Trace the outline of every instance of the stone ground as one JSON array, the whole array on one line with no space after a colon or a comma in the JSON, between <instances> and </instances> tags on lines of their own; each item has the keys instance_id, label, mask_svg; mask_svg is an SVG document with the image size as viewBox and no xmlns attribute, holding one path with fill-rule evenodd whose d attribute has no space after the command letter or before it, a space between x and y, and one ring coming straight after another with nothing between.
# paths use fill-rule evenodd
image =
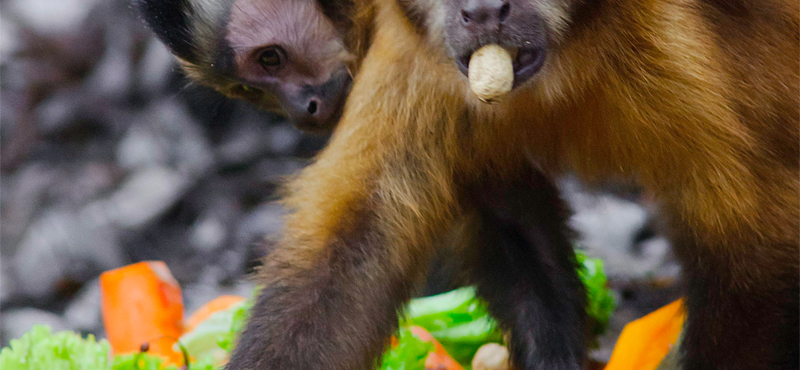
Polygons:
<instances>
[{"instance_id":1,"label":"stone ground","mask_svg":"<svg viewBox=\"0 0 800 370\"><path fill-rule=\"evenodd\" d=\"M279 118L223 98L210 90L189 84L177 70L165 48L150 36L124 0L0 0L0 223L0 342L4 345L37 323L103 336L100 316L97 277L101 271L152 258L165 261L184 288L186 309L190 311L221 293L248 294L252 286L244 277L280 234L282 209L273 202L281 178L302 168L326 140L300 134ZM576 211L571 223L581 234L581 245L591 255L603 258L619 307L595 357L607 358L622 325L680 296L675 280L679 271L665 239L653 230L649 209L635 191L609 186L589 193L570 179L561 181L565 196Z\"/></svg>"}]
</instances>

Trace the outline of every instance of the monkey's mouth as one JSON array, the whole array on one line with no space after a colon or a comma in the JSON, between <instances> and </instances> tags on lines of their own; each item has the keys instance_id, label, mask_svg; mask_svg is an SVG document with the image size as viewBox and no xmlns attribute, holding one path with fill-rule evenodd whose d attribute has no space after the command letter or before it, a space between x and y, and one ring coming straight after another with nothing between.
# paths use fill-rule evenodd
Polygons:
<instances>
[{"instance_id":1,"label":"monkey's mouth","mask_svg":"<svg viewBox=\"0 0 800 370\"><path fill-rule=\"evenodd\" d=\"M514 78L513 87L517 87L535 75L544 65L546 52L544 48L539 47L537 48L524 48L508 49L512 55L516 54L513 59L513 64ZM468 76L469 64L472 55L477 48L457 58L457 64L460 71L466 76Z\"/></svg>"}]
</instances>

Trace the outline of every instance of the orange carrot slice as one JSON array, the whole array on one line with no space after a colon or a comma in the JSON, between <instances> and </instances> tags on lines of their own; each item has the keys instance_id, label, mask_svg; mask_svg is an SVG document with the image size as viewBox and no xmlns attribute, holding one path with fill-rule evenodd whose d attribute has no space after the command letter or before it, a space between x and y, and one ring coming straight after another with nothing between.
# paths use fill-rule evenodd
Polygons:
<instances>
[{"instance_id":1,"label":"orange carrot slice","mask_svg":"<svg viewBox=\"0 0 800 370\"><path fill-rule=\"evenodd\" d=\"M419 339L424 342L432 342L434 345L434 353L447 354L445 349L440 342L433 337L427 330L420 326L409 326L408 329Z\"/></svg>"},{"instance_id":2,"label":"orange carrot slice","mask_svg":"<svg viewBox=\"0 0 800 370\"><path fill-rule=\"evenodd\" d=\"M190 316L186 321L184 327L184 333L190 332L198 325L215 313L221 311L225 310L235 304L244 301L246 298L236 295L224 295L213 299L199 308L193 313Z\"/></svg>"},{"instance_id":3,"label":"orange carrot slice","mask_svg":"<svg viewBox=\"0 0 800 370\"><path fill-rule=\"evenodd\" d=\"M183 364L182 355L171 348L183 331L183 304L180 287L165 264L160 261L150 261L130 265L103 273L100 277L103 321L108 339L115 354L135 353L139 351L143 343L149 343L149 354L163 356L170 364Z\"/></svg>"},{"instance_id":4,"label":"orange carrot slice","mask_svg":"<svg viewBox=\"0 0 800 370\"><path fill-rule=\"evenodd\" d=\"M409 329L415 336L424 342L432 342L434 346L434 351L429 354L425 362L425 370L464 370L460 364L450 356L440 342L433 337L427 330L419 326L410 326Z\"/></svg>"},{"instance_id":5,"label":"orange carrot slice","mask_svg":"<svg viewBox=\"0 0 800 370\"><path fill-rule=\"evenodd\" d=\"M425 364L425 370L464 370L461 364L460 364L450 356L446 353L431 352L426 359Z\"/></svg>"},{"instance_id":6,"label":"orange carrot slice","mask_svg":"<svg viewBox=\"0 0 800 370\"><path fill-rule=\"evenodd\" d=\"M619 338L605 370L652 370L656 369L678 339L685 319L685 313L682 300L678 300L626 325Z\"/></svg>"}]
</instances>

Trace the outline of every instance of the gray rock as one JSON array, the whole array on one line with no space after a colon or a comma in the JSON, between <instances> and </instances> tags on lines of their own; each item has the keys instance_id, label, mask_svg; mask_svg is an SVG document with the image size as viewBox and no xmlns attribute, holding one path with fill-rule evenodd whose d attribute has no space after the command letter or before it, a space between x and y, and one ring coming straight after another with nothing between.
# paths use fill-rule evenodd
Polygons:
<instances>
[{"instance_id":1,"label":"gray rock","mask_svg":"<svg viewBox=\"0 0 800 370\"><path fill-rule=\"evenodd\" d=\"M101 292L99 284L99 280L95 279L85 284L65 309L64 314L64 318L69 329L85 332L98 333L102 331L101 300Z\"/></svg>"},{"instance_id":2,"label":"gray rock","mask_svg":"<svg viewBox=\"0 0 800 370\"><path fill-rule=\"evenodd\" d=\"M12 339L17 339L30 330L35 325L46 325L51 327L54 332L68 330L68 326L62 317L53 313L33 308L23 308L19 309L10 309L4 312L0 320L0 332L2 335L2 342L4 347Z\"/></svg>"},{"instance_id":3,"label":"gray rock","mask_svg":"<svg viewBox=\"0 0 800 370\"><path fill-rule=\"evenodd\" d=\"M120 166L129 170L134 170L146 167L154 166L167 165L170 157L165 140L146 127L139 125L132 125L117 147L117 161Z\"/></svg>"},{"instance_id":4,"label":"gray rock","mask_svg":"<svg viewBox=\"0 0 800 370\"><path fill-rule=\"evenodd\" d=\"M48 196L52 199L56 199L77 208L81 208L111 191L117 184L120 179L120 171L113 163L103 162L96 162L89 160L82 160L72 168L58 168L59 181L54 182L48 192Z\"/></svg>"},{"instance_id":5,"label":"gray rock","mask_svg":"<svg viewBox=\"0 0 800 370\"><path fill-rule=\"evenodd\" d=\"M77 89L73 88L60 91L49 98L36 107L35 113L36 115L37 128L41 134L48 135L56 134L69 128L73 124L77 122L75 117L81 108L81 104L84 97L77 93Z\"/></svg>"},{"instance_id":6,"label":"gray rock","mask_svg":"<svg viewBox=\"0 0 800 370\"><path fill-rule=\"evenodd\" d=\"M274 154L285 155L290 155L297 147L300 141L302 135L299 131L288 125L276 125L269 128L269 147Z\"/></svg>"},{"instance_id":7,"label":"gray rock","mask_svg":"<svg viewBox=\"0 0 800 370\"><path fill-rule=\"evenodd\" d=\"M206 175L215 163L210 143L196 124L189 119L188 114L183 107L173 100L164 100L133 120L131 127L117 150L117 158L119 163L129 169L139 168L144 165L157 164L171 168L190 178L194 179Z\"/></svg>"},{"instance_id":8,"label":"gray rock","mask_svg":"<svg viewBox=\"0 0 800 370\"><path fill-rule=\"evenodd\" d=\"M269 253L281 237L283 222L282 218L285 214L285 210L279 203L269 202L261 205L249 213L243 216L237 224L231 244L231 248L220 255L218 259L225 262L220 264L225 269L228 276L232 278L243 273L243 269L247 264L251 263L250 259L256 259Z\"/></svg>"},{"instance_id":9,"label":"gray rock","mask_svg":"<svg viewBox=\"0 0 800 370\"><path fill-rule=\"evenodd\" d=\"M609 194L594 194L583 191L576 183L564 182L562 186L563 193L575 212L569 223L579 234L579 242L588 254L603 259L609 278L634 279L660 274L658 269L666 263L669 258L669 243L662 238L649 241L642 253L633 253L636 234L644 227L648 220L648 211L640 204L619 198Z\"/></svg>"},{"instance_id":10,"label":"gray rock","mask_svg":"<svg viewBox=\"0 0 800 370\"><path fill-rule=\"evenodd\" d=\"M179 200L190 184L189 179L184 175L176 171L161 167L150 167L135 171L123 184L108 200L104 201L104 207L110 220L115 224L126 229L139 229L152 222L169 209Z\"/></svg>"},{"instance_id":11,"label":"gray rock","mask_svg":"<svg viewBox=\"0 0 800 370\"><path fill-rule=\"evenodd\" d=\"M9 62L11 58L20 48L19 28L16 21L4 16L4 14L0 14L0 64L5 64Z\"/></svg>"},{"instance_id":12,"label":"gray rock","mask_svg":"<svg viewBox=\"0 0 800 370\"><path fill-rule=\"evenodd\" d=\"M154 37L148 43L144 54L138 66L138 85L142 88L149 94L160 95L165 89L171 73L177 66L172 55L166 47Z\"/></svg>"},{"instance_id":13,"label":"gray rock","mask_svg":"<svg viewBox=\"0 0 800 370\"><path fill-rule=\"evenodd\" d=\"M254 172L254 176L259 182L277 184L282 183L286 178L288 176L296 173L303 168L304 168L307 163L301 160L290 158L269 158L260 161L252 167Z\"/></svg>"},{"instance_id":14,"label":"gray rock","mask_svg":"<svg viewBox=\"0 0 800 370\"><path fill-rule=\"evenodd\" d=\"M198 220L192 227L190 231L190 242L200 253L209 252L221 247L228 237L228 228L223 219L213 216L207 216Z\"/></svg>"},{"instance_id":15,"label":"gray rock","mask_svg":"<svg viewBox=\"0 0 800 370\"><path fill-rule=\"evenodd\" d=\"M252 161L270 151L271 147L269 130L256 122L248 120L235 125L233 129L226 136L216 149L216 156L222 165L228 166L239 165Z\"/></svg>"},{"instance_id":16,"label":"gray rock","mask_svg":"<svg viewBox=\"0 0 800 370\"><path fill-rule=\"evenodd\" d=\"M100 0L61 0L57 1L47 0L8 0L6 10L26 25L34 29L39 33L55 35L77 31L83 22L96 4L100 3Z\"/></svg>"},{"instance_id":17,"label":"gray rock","mask_svg":"<svg viewBox=\"0 0 800 370\"><path fill-rule=\"evenodd\" d=\"M247 279L241 279L236 284L230 285L221 285L218 280L224 275L218 266L208 266L201 274L200 278L197 282L183 286L185 313L190 314L206 303L213 299L222 295L237 295L249 298L252 294L255 284Z\"/></svg>"},{"instance_id":18,"label":"gray rock","mask_svg":"<svg viewBox=\"0 0 800 370\"><path fill-rule=\"evenodd\" d=\"M3 254L10 255L15 253L19 242L35 215L45 203L48 189L58 178L58 173L50 166L37 162L32 162L14 174L8 175L4 174L0 180L3 193L2 205L3 203L2 221L0 250Z\"/></svg>"},{"instance_id":19,"label":"gray rock","mask_svg":"<svg viewBox=\"0 0 800 370\"><path fill-rule=\"evenodd\" d=\"M220 295L220 281L223 275L223 270L219 267L214 265L210 265L204 267L197 281L182 287L184 295L184 307L186 312L192 312L202 305Z\"/></svg>"},{"instance_id":20,"label":"gray rock","mask_svg":"<svg viewBox=\"0 0 800 370\"><path fill-rule=\"evenodd\" d=\"M133 71L132 62L126 50L119 48L113 47L108 49L103 57L92 72L86 79L83 86L95 96L100 96L107 100L119 100L126 96L131 89L133 82Z\"/></svg>"},{"instance_id":21,"label":"gray rock","mask_svg":"<svg viewBox=\"0 0 800 370\"><path fill-rule=\"evenodd\" d=\"M36 299L42 299L55 292L56 285L63 280L87 281L102 271L117 267L123 264L125 260L122 255L116 231L105 223L106 218L94 216L88 209L77 212L67 209L54 208L49 210L29 227L12 259L11 272L19 295Z\"/></svg>"},{"instance_id":22,"label":"gray rock","mask_svg":"<svg viewBox=\"0 0 800 370\"><path fill-rule=\"evenodd\" d=\"M11 101L16 103L16 106L24 105L24 101L21 105L19 101L24 100L24 95L31 82L26 77L29 63L22 59L3 56L10 58L2 63L3 73L4 96L2 97L4 101ZM8 107L4 105L3 110L4 114L19 120L19 110L11 111L15 114L8 114ZM5 122L2 124L10 126L19 124L16 122ZM5 96L7 91L16 93L14 97Z\"/></svg>"},{"instance_id":23,"label":"gray rock","mask_svg":"<svg viewBox=\"0 0 800 370\"><path fill-rule=\"evenodd\" d=\"M264 155L279 156L291 156L299 147L303 134L288 123L275 124L276 117L262 112L256 112L240 106L233 118L230 127L224 135L216 150L217 157L223 165L241 165L255 160Z\"/></svg>"},{"instance_id":24,"label":"gray rock","mask_svg":"<svg viewBox=\"0 0 800 370\"><path fill-rule=\"evenodd\" d=\"M235 281L239 281L245 278L246 269L249 263L255 262L248 259L253 258L257 258L261 255L254 255L246 248L262 248L264 244L259 244L251 243L251 245L239 244L230 249L219 252L215 255L215 262L223 271L222 280L228 282Z\"/></svg>"},{"instance_id":25,"label":"gray rock","mask_svg":"<svg viewBox=\"0 0 800 370\"><path fill-rule=\"evenodd\" d=\"M16 287L14 281L11 277L10 273L10 269L8 265L4 263L2 263L2 259L0 257L0 306L4 305L8 300L13 295L16 290Z\"/></svg>"},{"instance_id":26,"label":"gray rock","mask_svg":"<svg viewBox=\"0 0 800 370\"><path fill-rule=\"evenodd\" d=\"M159 104L154 111L158 120L153 122L158 124L159 133L169 140L172 150L173 162L179 171L193 177L205 176L215 163L210 143L198 126L188 118L188 112L181 106L173 102Z\"/></svg>"},{"instance_id":27,"label":"gray rock","mask_svg":"<svg viewBox=\"0 0 800 370\"><path fill-rule=\"evenodd\" d=\"M640 245L641 253L638 255L634 254L634 257L640 265L636 267L641 273L654 279L665 280L677 280L681 272L681 268L672 251L670 241L661 235L644 241Z\"/></svg>"},{"instance_id":28,"label":"gray rock","mask_svg":"<svg viewBox=\"0 0 800 370\"><path fill-rule=\"evenodd\" d=\"M279 240L283 226L283 217L285 214L285 209L278 203L274 202L270 202L261 205L251 212L244 216L236 230L236 245L240 244L245 248L255 243L259 243L266 239L274 241Z\"/></svg>"}]
</instances>

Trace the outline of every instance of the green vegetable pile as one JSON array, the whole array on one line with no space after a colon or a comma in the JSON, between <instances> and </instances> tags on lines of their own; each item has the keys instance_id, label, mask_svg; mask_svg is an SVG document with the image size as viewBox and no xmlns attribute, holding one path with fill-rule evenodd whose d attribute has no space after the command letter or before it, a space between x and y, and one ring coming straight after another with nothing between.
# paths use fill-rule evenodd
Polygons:
<instances>
[{"instance_id":1,"label":"green vegetable pile","mask_svg":"<svg viewBox=\"0 0 800 370\"><path fill-rule=\"evenodd\" d=\"M177 366L164 366L161 358L149 355L145 353L110 356L111 351L109 343L105 340L97 341L90 335L84 338L75 333L66 331L53 334L50 328L42 325L38 325L18 339L10 340L10 346L2 349L0 353L0 369L7 370L157 370L179 370ZM207 362L201 361L192 364L191 370L214 370L213 366Z\"/></svg>"},{"instance_id":2,"label":"green vegetable pile","mask_svg":"<svg viewBox=\"0 0 800 370\"><path fill-rule=\"evenodd\" d=\"M491 342L502 342L502 334L495 321L489 314L485 304L475 294L475 288L466 287L442 294L413 300L406 307L396 336L398 345L391 348L383 356L379 370L423 370L426 356L433 348L433 343L420 341L407 327L415 324L424 328L441 343L453 358L468 368L473 355L481 345ZM0 369L5 370L180 370L177 366L164 365L160 358L143 353L111 356L110 346L106 340L96 341L92 335L84 338L73 332L52 333L47 326L37 326L20 338L10 342L10 346L0 350ZM214 314L194 329L180 338L179 343L190 357L197 360L189 365L189 370L219 370L224 359L231 351L238 335L244 327L250 302L234 305L228 309ZM593 333L599 335L605 331L615 303L607 287L602 261L578 253L579 274L587 289L589 303L587 310L594 321Z\"/></svg>"},{"instance_id":3,"label":"green vegetable pile","mask_svg":"<svg viewBox=\"0 0 800 370\"><path fill-rule=\"evenodd\" d=\"M484 344L492 342L502 343L502 333L494 319L490 315L486 306L475 294L475 287L465 287L446 293L429 297L414 299L407 305L404 316L400 322L400 326L417 325L426 329L441 343L452 357L466 367L470 365L471 360L478 348ZM588 301L587 311L593 322L592 333L596 336L603 334L607 328L610 317L615 307L615 302L607 285L607 278L603 270L603 260L587 257L584 253L576 252L577 260L580 266L578 270L579 276L587 291Z\"/></svg>"},{"instance_id":4,"label":"green vegetable pile","mask_svg":"<svg viewBox=\"0 0 800 370\"><path fill-rule=\"evenodd\" d=\"M473 287L465 287L446 293L430 297L414 299L408 305L400 322L401 327L411 325L418 325L429 331L434 338L441 342L449 354L457 361L465 365L471 362L472 357L479 347L485 343L502 341L502 333L497 326L496 322L490 316L485 304L477 298Z\"/></svg>"}]
</instances>

